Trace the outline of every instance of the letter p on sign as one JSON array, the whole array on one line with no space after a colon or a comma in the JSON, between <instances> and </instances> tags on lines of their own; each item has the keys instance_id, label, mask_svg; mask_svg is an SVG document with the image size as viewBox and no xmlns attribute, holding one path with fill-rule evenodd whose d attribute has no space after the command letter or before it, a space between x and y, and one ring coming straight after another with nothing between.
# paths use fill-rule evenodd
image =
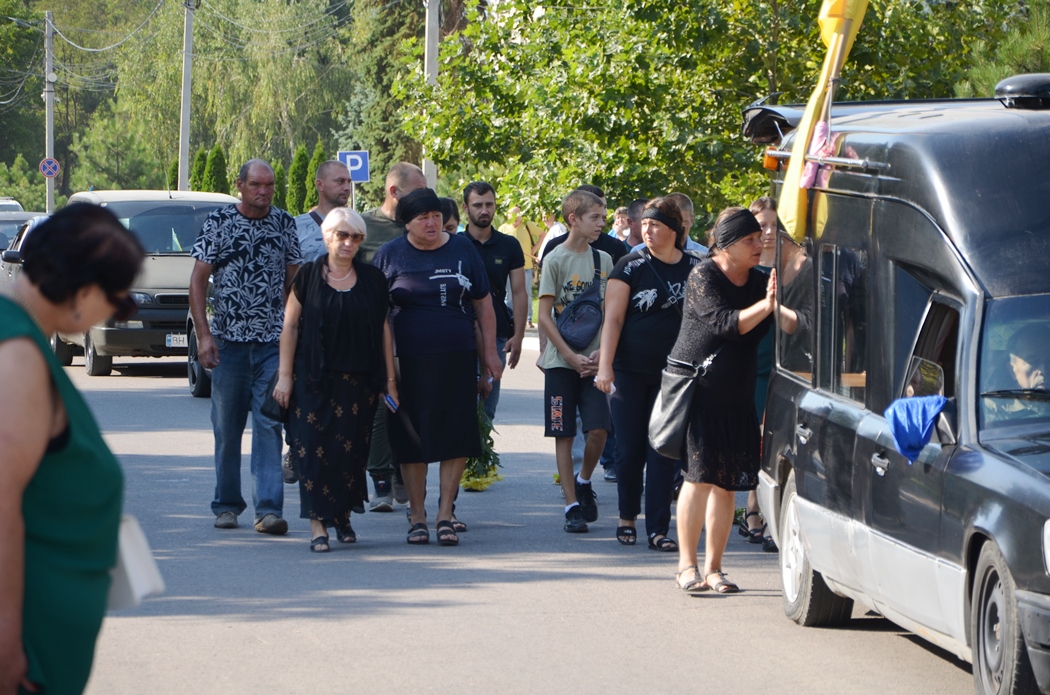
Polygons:
<instances>
[{"instance_id":1,"label":"letter p on sign","mask_svg":"<svg viewBox=\"0 0 1050 695\"><path fill-rule=\"evenodd\" d=\"M351 181L355 183L370 182L369 165L369 151L339 151L337 154L337 159L345 164L349 170Z\"/></svg>"}]
</instances>

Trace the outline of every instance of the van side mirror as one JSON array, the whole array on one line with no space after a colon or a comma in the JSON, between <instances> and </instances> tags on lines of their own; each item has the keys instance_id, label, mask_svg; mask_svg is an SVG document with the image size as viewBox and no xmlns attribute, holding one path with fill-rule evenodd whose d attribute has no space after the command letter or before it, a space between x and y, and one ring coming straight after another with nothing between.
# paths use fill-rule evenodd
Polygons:
<instances>
[{"instance_id":1,"label":"van side mirror","mask_svg":"<svg viewBox=\"0 0 1050 695\"><path fill-rule=\"evenodd\" d=\"M944 446L951 446L957 443L958 426L957 417L957 405L955 397L948 399L944 407L938 415L935 426L939 441Z\"/></svg>"},{"instance_id":2,"label":"van side mirror","mask_svg":"<svg viewBox=\"0 0 1050 695\"><path fill-rule=\"evenodd\" d=\"M13 263L18 264L22 263L22 256L20 251L10 250L4 250L0 256L0 261L7 263Z\"/></svg>"}]
</instances>

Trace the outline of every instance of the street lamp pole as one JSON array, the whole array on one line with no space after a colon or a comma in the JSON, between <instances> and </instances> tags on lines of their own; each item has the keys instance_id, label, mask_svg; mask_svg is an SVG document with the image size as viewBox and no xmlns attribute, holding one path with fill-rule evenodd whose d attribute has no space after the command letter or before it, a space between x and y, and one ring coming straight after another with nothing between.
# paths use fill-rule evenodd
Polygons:
<instances>
[{"instance_id":1,"label":"street lamp pole","mask_svg":"<svg viewBox=\"0 0 1050 695\"><path fill-rule=\"evenodd\" d=\"M426 10L424 71L427 83L431 85L437 85L438 65L439 21L439 0L424 0L424 6ZM436 190L437 186L437 165L429 159L424 159L422 168L429 187Z\"/></svg>"},{"instance_id":2,"label":"street lamp pole","mask_svg":"<svg viewBox=\"0 0 1050 695\"><path fill-rule=\"evenodd\" d=\"M192 85L193 20L194 18L192 0L188 0L184 3L185 11L181 108L178 165L178 191L189 191L189 175L190 163L189 159L190 141L190 112Z\"/></svg>"},{"instance_id":3,"label":"street lamp pole","mask_svg":"<svg viewBox=\"0 0 1050 695\"><path fill-rule=\"evenodd\" d=\"M45 126L45 156L48 160L54 157L54 108L55 94L54 83L58 80L53 70L53 16L51 11L46 11L45 16L45 57L44 74ZM46 211L49 215L54 211L55 203L55 177L46 177Z\"/></svg>"}]
</instances>

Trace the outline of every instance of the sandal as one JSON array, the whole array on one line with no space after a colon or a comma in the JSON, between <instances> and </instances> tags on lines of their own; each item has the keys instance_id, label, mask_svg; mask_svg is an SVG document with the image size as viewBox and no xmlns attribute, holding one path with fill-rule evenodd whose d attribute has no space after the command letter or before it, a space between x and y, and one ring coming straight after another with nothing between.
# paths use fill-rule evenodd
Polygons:
<instances>
[{"instance_id":1,"label":"sandal","mask_svg":"<svg viewBox=\"0 0 1050 695\"><path fill-rule=\"evenodd\" d=\"M698 566L694 564L675 574L675 582L677 587L682 590L691 593L707 591L710 587L700 576ZM683 581L687 575L691 573L691 577Z\"/></svg>"},{"instance_id":2,"label":"sandal","mask_svg":"<svg viewBox=\"0 0 1050 695\"><path fill-rule=\"evenodd\" d=\"M443 546L453 546L458 545L459 539L455 532L453 522L449 520L442 520L437 522L436 526L438 543Z\"/></svg>"},{"instance_id":3,"label":"sandal","mask_svg":"<svg viewBox=\"0 0 1050 695\"><path fill-rule=\"evenodd\" d=\"M427 524L421 522L412 526L409 531L406 539L407 543L414 545L421 545L429 543L430 536Z\"/></svg>"},{"instance_id":4,"label":"sandal","mask_svg":"<svg viewBox=\"0 0 1050 695\"><path fill-rule=\"evenodd\" d=\"M649 535L648 542L648 546L650 550L666 552L678 552L679 547L676 541L664 535L654 533ZM656 536L660 536L657 540Z\"/></svg>"},{"instance_id":5,"label":"sandal","mask_svg":"<svg viewBox=\"0 0 1050 695\"><path fill-rule=\"evenodd\" d=\"M616 530L616 537L618 542L623 545L635 545L637 537L637 532L634 527L624 526L619 526Z\"/></svg>"},{"instance_id":6,"label":"sandal","mask_svg":"<svg viewBox=\"0 0 1050 695\"><path fill-rule=\"evenodd\" d=\"M738 524L738 533L748 539L749 543L757 544L762 543L765 535L767 524L763 523L761 527L752 530L747 523L747 519L752 516L760 517L760 513L756 511L747 512Z\"/></svg>"},{"instance_id":7,"label":"sandal","mask_svg":"<svg viewBox=\"0 0 1050 695\"><path fill-rule=\"evenodd\" d=\"M454 517L453 517L451 521L453 529L457 534L460 533L467 532L468 528L466 524Z\"/></svg>"},{"instance_id":8,"label":"sandal","mask_svg":"<svg viewBox=\"0 0 1050 695\"><path fill-rule=\"evenodd\" d=\"M708 584L709 588L718 593L725 594L740 592L739 586L731 582L726 578L726 574L720 570L713 570L706 575L705 579L713 575L717 575L718 581L714 584Z\"/></svg>"},{"instance_id":9,"label":"sandal","mask_svg":"<svg viewBox=\"0 0 1050 695\"><path fill-rule=\"evenodd\" d=\"M342 543L355 543L357 539L356 535L349 522L347 522L343 527L337 526L335 527L337 539Z\"/></svg>"},{"instance_id":10,"label":"sandal","mask_svg":"<svg viewBox=\"0 0 1050 695\"><path fill-rule=\"evenodd\" d=\"M310 547L310 551L316 553L326 553L330 551L329 540L329 536L318 536L311 540Z\"/></svg>"}]
</instances>

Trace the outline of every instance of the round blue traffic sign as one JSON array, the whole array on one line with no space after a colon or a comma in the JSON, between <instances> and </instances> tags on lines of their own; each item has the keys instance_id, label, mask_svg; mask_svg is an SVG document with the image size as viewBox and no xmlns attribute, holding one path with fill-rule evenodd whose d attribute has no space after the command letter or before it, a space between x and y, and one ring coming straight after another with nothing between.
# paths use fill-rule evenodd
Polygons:
<instances>
[{"instance_id":1,"label":"round blue traffic sign","mask_svg":"<svg viewBox=\"0 0 1050 695\"><path fill-rule=\"evenodd\" d=\"M55 158L46 158L40 162L39 169L44 176L48 178L56 178L60 172L60 164Z\"/></svg>"}]
</instances>

